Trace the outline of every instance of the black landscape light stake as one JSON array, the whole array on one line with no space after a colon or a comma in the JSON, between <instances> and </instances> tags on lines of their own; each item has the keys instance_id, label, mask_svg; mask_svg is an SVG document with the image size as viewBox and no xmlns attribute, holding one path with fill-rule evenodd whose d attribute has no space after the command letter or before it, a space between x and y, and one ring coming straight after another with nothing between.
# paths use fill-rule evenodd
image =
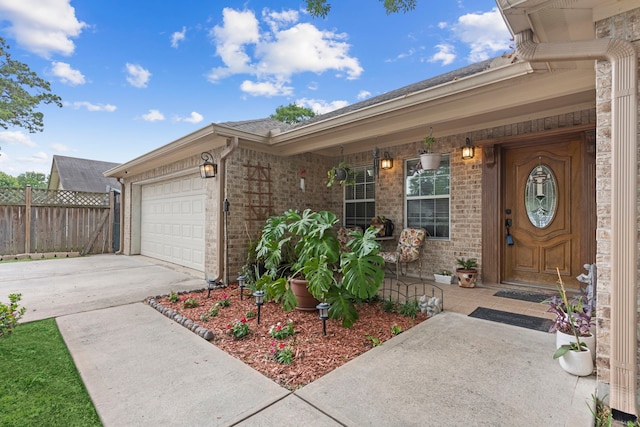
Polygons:
<instances>
[{"instance_id":1,"label":"black landscape light stake","mask_svg":"<svg viewBox=\"0 0 640 427\"><path fill-rule=\"evenodd\" d=\"M328 318L328 311L331 306L331 305L325 302L323 302L319 304L315 307L319 310L319 317L322 321L323 327L323 336L326 336L326 321Z\"/></svg>"},{"instance_id":2,"label":"black landscape light stake","mask_svg":"<svg viewBox=\"0 0 640 427\"><path fill-rule=\"evenodd\" d=\"M245 285L246 278L243 276L239 276L237 279L239 283L240 296L240 300L243 300L243 293Z\"/></svg>"},{"instance_id":3,"label":"black landscape light stake","mask_svg":"<svg viewBox=\"0 0 640 427\"><path fill-rule=\"evenodd\" d=\"M258 309L257 318L257 324L260 324L260 318L261 306L263 305L264 295L265 297L265 292L261 290L259 290L252 293L256 300L255 303Z\"/></svg>"}]
</instances>

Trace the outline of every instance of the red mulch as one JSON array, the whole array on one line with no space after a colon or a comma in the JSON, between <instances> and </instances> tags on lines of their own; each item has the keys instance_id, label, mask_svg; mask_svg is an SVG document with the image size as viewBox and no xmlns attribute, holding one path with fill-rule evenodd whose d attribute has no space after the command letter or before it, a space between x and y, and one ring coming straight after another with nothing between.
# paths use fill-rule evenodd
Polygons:
<instances>
[{"instance_id":1,"label":"red mulch","mask_svg":"<svg viewBox=\"0 0 640 427\"><path fill-rule=\"evenodd\" d=\"M296 389L314 381L347 362L371 349L374 345L371 337L382 343L392 337L391 328L394 324L398 325L405 331L427 319L426 315L419 312L415 319L395 313L384 312L381 308L381 302L363 304L358 307L359 319L351 328L344 328L339 321L329 319L326 324L327 336L322 335L322 324L317 310L311 312L296 310L286 312L277 304L267 301L261 308L260 325L255 318L247 317L247 311L257 313L255 302L248 289L244 290L245 294L241 302L237 283L226 288L212 290L209 299L206 291L181 294L180 298L191 296L197 300L199 305L195 308L183 308L182 302L170 303L168 297L156 298L157 303L170 308L213 332L215 336L211 343L288 389ZM274 341L279 342L268 334L269 328L279 322L284 325L292 319L296 334L281 341L293 348L294 360L291 365L281 364L272 359L270 351ZM245 338L235 339L227 331L227 325L245 316L252 330ZM219 314L208 321L201 321L200 314L208 311L225 294L230 301L230 307L219 307Z\"/></svg>"}]
</instances>

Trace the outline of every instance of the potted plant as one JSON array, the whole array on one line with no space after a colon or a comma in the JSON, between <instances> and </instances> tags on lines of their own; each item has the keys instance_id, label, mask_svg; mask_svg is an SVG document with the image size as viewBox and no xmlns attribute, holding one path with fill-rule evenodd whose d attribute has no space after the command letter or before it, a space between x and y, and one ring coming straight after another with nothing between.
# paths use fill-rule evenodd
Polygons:
<instances>
[{"instance_id":1,"label":"potted plant","mask_svg":"<svg viewBox=\"0 0 640 427\"><path fill-rule=\"evenodd\" d=\"M432 153L432 146L436 140L431 134L425 138L422 142L424 149L419 152L421 168L424 170L437 170L440 165L442 154L440 153Z\"/></svg>"},{"instance_id":2,"label":"potted plant","mask_svg":"<svg viewBox=\"0 0 640 427\"><path fill-rule=\"evenodd\" d=\"M563 285L558 287L559 295L555 295L542 302L549 306L548 312L555 314L555 319L548 332L556 332L556 348L559 348L574 341L574 333L576 331L582 343L583 341L592 354L592 359L595 359L595 347L596 343L595 336L591 330L594 325L593 317L595 313L595 307L589 303L588 297L581 293L568 299ZM559 282L562 283L558 272Z\"/></svg>"},{"instance_id":3,"label":"potted plant","mask_svg":"<svg viewBox=\"0 0 640 427\"><path fill-rule=\"evenodd\" d=\"M477 258L471 258L467 259L463 258L457 258L456 261L459 266L456 270L456 274L458 278L460 287L472 288L475 287L476 282L477 278Z\"/></svg>"},{"instance_id":4,"label":"potted plant","mask_svg":"<svg viewBox=\"0 0 640 427\"><path fill-rule=\"evenodd\" d=\"M371 221L370 225L378 230L378 231L377 235L381 237L386 236L386 229L387 219L383 216L379 215L372 218Z\"/></svg>"},{"instance_id":5,"label":"potted plant","mask_svg":"<svg viewBox=\"0 0 640 427\"><path fill-rule=\"evenodd\" d=\"M447 270L440 270L436 273L434 273L434 278L437 283L450 284L452 283L454 277L451 271Z\"/></svg>"},{"instance_id":6,"label":"potted plant","mask_svg":"<svg viewBox=\"0 0 640 427\"><path fill-rule=\"evenodd\" d=\"M355 184L357 176L357 172L351 169L347 163L342 160L337 166L331 169L327 172L328 180L327 187L331 187L337 182L343 185L351 185Z\"/></svg>"},{"instance_id":7,"label":"potted plant","mask_svg":"<svg viewBox=\"0 0 640 427\"><path fill-rule=\"evenodd\" d=\"M257 257L264 262L267 271L256 284L257 289L264 290L267 298L281 303L286 310L296 307L298 303L289 283L289 278L306 280L309 293L319 301L325 301L330 304L329 317L342 319L343 326L350 326L359 317L354 305L361 301L375 296L384 279L384 261L379 254L380 244L375 241L377 229L370 227L363 232L356 230L349 233L351 239L347 244L347 250L341 250L335 225L338 221L336 215L328 211L315 212L308 209L301 213L296 210L288 210L284 214L273 216L267 219L257 246Z\"/></svg>"},{"instance_id":8,"label":"potted plant","mask_svg":"<svg viewBox=\"0 0 640 427\"><path fill-rule=\"evenodd\" d=\"M557 348L553 356L554 359L559 359L560 366L566 371L577 376L586 376L591 374L593 370L593 358L591 350L589 349L581 336L586 331L580 332L581 328L588 330L591 317L589 313L587 324L583 323L585 318L582 304L577 305L570 303L567 297L563 282L558 269L557 270L560 296L564 305L567 322L571 333L571 337L568 343L564 343Z\"/></svg>"}]
</instances>

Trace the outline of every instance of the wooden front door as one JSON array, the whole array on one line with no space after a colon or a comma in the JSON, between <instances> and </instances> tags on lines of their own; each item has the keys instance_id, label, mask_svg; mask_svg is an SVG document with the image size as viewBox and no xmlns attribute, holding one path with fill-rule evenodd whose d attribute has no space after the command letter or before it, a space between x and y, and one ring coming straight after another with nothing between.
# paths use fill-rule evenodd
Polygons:
<instances>
[{"instance_id":1,"label":"wooden front door","mask_svg":"<svg viewBox=\"0 0 640 427\"><path fill-rule=\"evenodd\" d=\"M559 270L565 284L570 287L579 287L579 282L574 278L583 272L583 263L594 263L595 225L590 218L595 211L595 182L584 182L594 179L589 172L591 163L585 145L580 139L543 144L504 148L503 191L504 210L502 222L504 226L502 244L502 279L503 283L534 285L556 285L558 281L557 270Z\"/></svg>"}]
</instances>

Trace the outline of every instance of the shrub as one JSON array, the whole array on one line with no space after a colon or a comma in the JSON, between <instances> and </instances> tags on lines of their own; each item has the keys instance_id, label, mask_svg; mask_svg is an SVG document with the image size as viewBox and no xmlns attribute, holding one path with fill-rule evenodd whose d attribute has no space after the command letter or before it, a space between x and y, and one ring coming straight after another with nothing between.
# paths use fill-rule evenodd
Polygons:
<instances>
[{"instance_id":1,"label":"shrub","mask_svg":"<svg viewBox=\"0 0 640 427\"><path fill-rule=\"evenodd\" d=\"M279 339L283 339L295 334L293 323L290 319L284 327L279 321L276 325L272 325L269 330L269 334L274 338Z\"/></svg>"},{"instance_id":2,"label":"shrub","mask_svg":"<svg viewBox=\"0 0 640 427\"><path fill-rule=\"evenodd\" d=\"M411 300L406 302L399 305L398 312L399 313L410 318L415 319L419 310L419 305L417 300Z\"/></svg>"},{"instance_id":3,"label":"shrub","mask_svg":"<svg viewBox=\"0 0 640 427\"><path fill-rule=\"evenodd\" d=\"M26 311L25 307L19 308L18 302L21 300L22 294L18 293L9 294L9 305L6 305L0 301L0 337L5 337L11 334L21 318Z\"/></svg>"},{"instance_id":4,"label":"shrub","mask_svg":"<svg viewBox=\"0 0 640 427\"><path fill-rule=\"evenodd\" d=\"M271 345L271 356L277 363L284 364L289 364L293 363L293 350L290 346L286 346L284 343L280 343L272 342Z\"/></svg>"}]
</instances>

